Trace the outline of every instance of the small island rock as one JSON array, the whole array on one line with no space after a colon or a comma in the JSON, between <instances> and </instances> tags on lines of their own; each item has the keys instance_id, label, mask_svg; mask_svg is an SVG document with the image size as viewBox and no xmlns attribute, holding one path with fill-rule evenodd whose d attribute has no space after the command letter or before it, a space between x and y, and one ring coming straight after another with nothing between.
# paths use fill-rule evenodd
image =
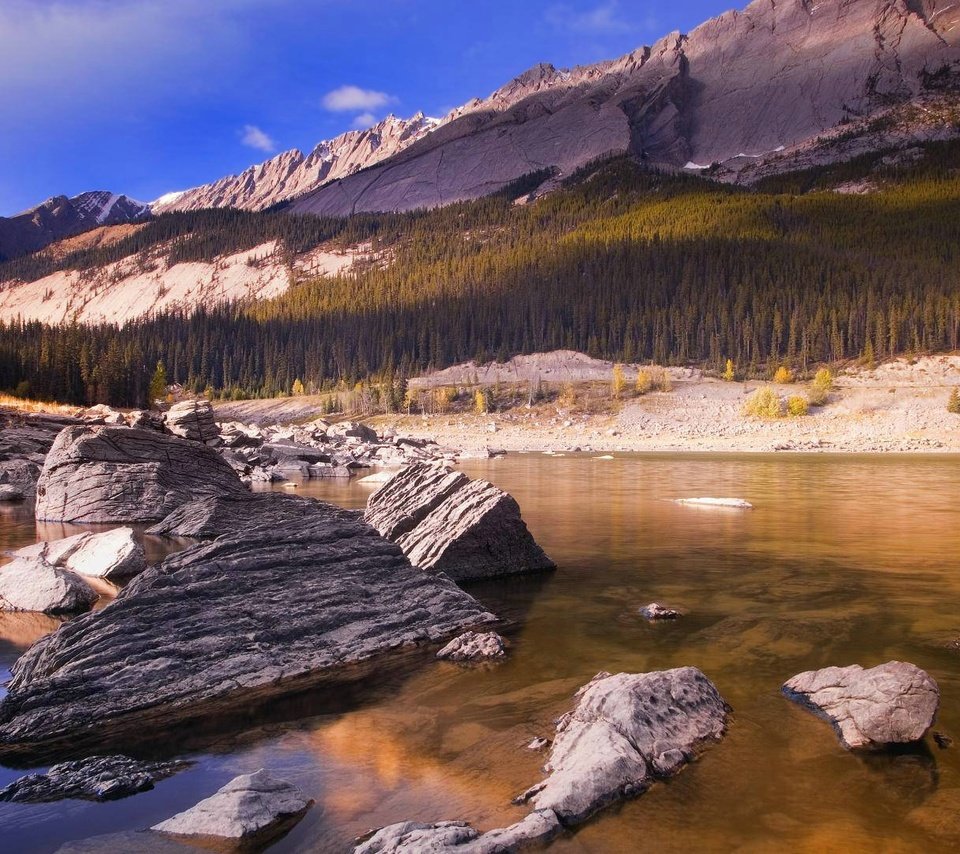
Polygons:
<instances>
[{"instance_id":1,"label":"small island rock","mask_svg":"<svg viewBox=\"0 0 960 854\"><path fill-rule=\"evenodd\" d=\"M498 658L505 656L505 649L503 639L495 632L482 633L471 631L463 634L453 639L436 654L438 659L458 662L484 660Z\"/></svg>"}]
</instances>

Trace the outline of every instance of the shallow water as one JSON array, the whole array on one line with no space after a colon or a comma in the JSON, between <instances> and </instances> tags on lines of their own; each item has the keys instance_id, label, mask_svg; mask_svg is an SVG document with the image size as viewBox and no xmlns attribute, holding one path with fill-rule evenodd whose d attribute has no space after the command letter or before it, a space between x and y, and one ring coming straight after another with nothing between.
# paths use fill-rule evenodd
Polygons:
<instances>
[{"instance_id":1,"label":"shallow water","mask_svg":"<svg viewBox=\"0 0 960 854\"><path fill-rule=\"evenodd\" d=\"M267 766L300 785L317 803L303 820L272 852L343 851L366 830L399 820L467 819L484 829L523 817L509 799L539 779L542 756L523 748L534 735L552 735L552 720L571 706L574 691L599 671L640 671L695 664L708 674L734 709L727 737L675 778L622 807L608 811L550 849L564 852L659 851L882 851L953 850L960 839L960 655L946 646L960 633L960 457L633 455L607 460L518 455L463 465L469 475L486 477L515 495L536 538L560 566L549 576L477 586L470 591L506 619L510 656L503 664L470 669L432 662L429 653L391 669L351 695L302 697L274 716L289 722L251 720L248 727L186 755L197 764L145 794L110 804L71 802L38 806L0 804L0 846L6 851L53 851L66 840L145 827L195 803L237 774ZM842 750L829 726L780 697L779 684L801 670L831 665L873 665L892 659L908 660L928 670L941 684L942 706L936 729L958 739L953 748L862 759ZM44 618L0 618L0 667L7 668L28 642L51 627ZM311 482L297 492L360 508L371 488L355 483ZM0 513L0 550L36 539L30 516L9 507ZM678 506L667 499L702 495L747 498L753 511ZM652 600L683 610L685 617L673 623L647 624L635 611ZM0 768L0 785L23 772ZM172 734L170 750L179 752L183 734Z\"/></svg>"}]
</instances>

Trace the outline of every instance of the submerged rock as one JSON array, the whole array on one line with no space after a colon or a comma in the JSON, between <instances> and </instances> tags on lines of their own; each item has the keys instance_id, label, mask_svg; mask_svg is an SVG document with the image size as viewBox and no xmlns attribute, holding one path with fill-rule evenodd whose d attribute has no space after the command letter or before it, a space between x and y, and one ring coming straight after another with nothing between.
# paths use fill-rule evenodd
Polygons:
<instances>
[{"instance_id":1,"label":"submerged rock","mask_svg":"<svg viewBox=\"0 0 960 854\"><path fill-rule=\"evenodd\" d=\"M508 827L481 833L465 822L447 821L432 823L402 822L383 828L355 848L354 854L421 854L425 852L464 854L507 854L526 847L543 845L561 833L563 829L555 813L549 810L533 812L520 821Z\"/></svg>"},{"instance_id":2,"label":"submerged rock","mask_svg":"<svg viewBox=\"0 0 960 854\"><path fill-rule=\"evenodd\" d=\"M447 578L414 569L398 548L356 517L295 496L266 494L251 498L243 527L174 555L138 576L103 610L77 618L35 644L15 663L8 694L0 703L0 756L61 754L156 739L174 723L210 719L330 680L358 678L364 670L352 666L391 650L439 641L496 619Z\"/></svg>"},{"instance_id":3,"label":"submerged rock","mask_svg":"<svg viewBox=\"0 0 960 854\"><path fill-rule=\"evenodd\" d=\"M0 484L0 502L11 502L20 501L25 498L24 492L18 487L8 484Z\"/></svg>"},{"instance_id":4,"label":"submerged rock","mask_svg":"<svg viewBox=\"0 0 960 854\"><path fill-rule=\"evenodd\" d=\"M522 519L519 506L511 496L486 481L472 481L463 474L451 471L442 465L421 463L407 467L369 497L365 518L384 536L398 543L414 565L426 570L441 571L460 582L555 568L554 564L534 540Z\"/></svg>"},{"instance_id":5,"label":"submerged rock","mask_svg":"<svg viewBox=\"0 0 960 854\"><path fill-rule=\"evenodd\" d=\"M234 840L242 839L274 829L281 825L295 822L305 813L311 803L295 785L274 777L267 771L262 769L252 774L238 776L209 797L187 810L152 827L153 831L176 835L219 837Z\"/></svg>"},{"instance_id":6,"label":"submerged rock","mask_svg":"<svg viewBox=\"0 0 960 854\"><path fill-rule=\"evenodd\" d=\"M203 400L188 400L173 405L165 414L165 422L167 430L174 435L196 442L206 442L220 438L220 430L214 419L213 409L209 401Z\"/></svg>"},{"instance_id":7,"label":"submerged rock","mask_svg":"<svg viewBox=\"0 0 960 854\"><path fill-rule=\"evenodd\" d=\"M87 576L114 579L128 579L138 574L146 568L146 557L143 549L136 540L132 528L121 527L100 534L84 533L54 541L44 541L21 549L13 553L14 557L58 567Z\"/></svg>"},{"instance_id":8,"label":"submerged rock","mask_svg":"<svg viewBox=\"0 0 960 854\"><path fill-rule=\"evenodd\" d=\"M659 603L653 602L640 609L639 613L645 618L650 621L669 620L674 620L682 617L681 612L661 605Z\"/></svg>"},{"instance_id":9,"label":"submerged rock","mask_svg":"<svg viewBox=\"0 0 960 854\"><path fill-rule=\"evenodd\" d=\"M0 568L0 610L38 612L50 614L72 614L89 610L99 597L98 593L83 579L71 572L45 564L40 561L24 558L18 558Z\"/></svg>"},{"instance_id":10,"label":"submerged rock","mask_svg":"<svg viewBox=\"0 0 960 854\"><path fill-rule=\"evenodd\" d=\"M457 637L452 640L437 653L437 659L463 662L505 657L505 649L503 639L495 632L480 633L471 631Z\"/></svg>"},{"instance_id":11,"label":"submerged rock","mask_svg":"<svg viewBox=\"0 0 960 854\"><path fill-rule=\"evenodd\" d=\"M920 668L906 662L893 661L868 669L855 665L844 667L832 667L798 674L784 684L782 690L786 697L804 706L832 723L842 743L850 749L882 747L886 745L908 743L921 739L934 723L939 705L940 694L936 681Z\"/></svg>"},{"instance_id":12,"label":"submerged rock","mask_svg":"<svg viewBox=\"0 0 960 854\"><path fill-rule=\"evenodd\" d=\"M547 778L521 795L517 802L531 802L538 810L552 809L564 825L578 824L612 802L644 792L655 779L672 776L691 760L706 742L718 740L725 734L728 707L711 681L697 668L685 667L670 670L638 674L600 674L578 692L579 701L574 710L561 718L546 768Z\"/></svg>"},{"instance_id":13,"label":"submerged rock","mask_svg":"<svg viewBox=\"0 0 960 854\"><path fill-rule=\"evenodd\" d=\"M96 756L81 760L62 763L52 766L46 773L25 775L0 791L0 801L35 803L55 801L63 799L114 800L152 789L157 781L169 777L188 766L187 762L141 762L122 755Z\"/></svg>"},{"instance_id":14,"label":"submerged rock","mask_svg":"<svg viewBox=\"0 0 960 854\"><path fill-rule=\"evenodd\" d=\"M753 509L753 505L745 500L737 498L698 497L694 498L687 498L675 499L675 504L704 507L718 507L734 509Z\"/></svg>"},{"instance_id":15,"label":"submerged rock","mask_svg":"<svg viewBox=\"0 0 960 854\"><path fill-rule=\"evenodd\" d=\"M135 522L160 520L178 505L204 496L241 494L247 491L236 473L215 451L201 444L147 430L122 427L66 427L56 439L46 459L37 488L36 519L51 521L96 522Z\"/></svg>"}]
</instances>

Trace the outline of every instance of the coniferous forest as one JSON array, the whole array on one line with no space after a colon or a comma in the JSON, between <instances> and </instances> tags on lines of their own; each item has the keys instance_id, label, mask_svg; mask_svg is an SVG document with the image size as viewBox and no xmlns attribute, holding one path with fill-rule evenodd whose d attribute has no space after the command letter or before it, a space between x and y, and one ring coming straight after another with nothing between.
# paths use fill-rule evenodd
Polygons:
<instances>
[{"instance_id":1,"label":"coniferous forest","mask_svg":"<svg viewBox=\"0 0 960 854\"><path fill-rule=\"evenodd\" d=\"M625 156L594 164L565 180L559 190L525 205L513 201L548 176L538 173L489 198L426 212L359 216L343 219L220 210L162 215L116 244L59 257L43 252L0 265L0 280L40 278L57 268L89 269L164 245L170 261L211 259L278 239L291 258L320 243L371 243L377 259L338 277L297 281L284 295L265 302L208 307L190 316L167 314L121 326L0 324L0 389L68 402L142 406L155 365L163 360L170 381L228 396L268 396L289 392L297 379L316 389L388 374L400 376L468 360L502 360L516 354L567 348L610 359L722 367L728 357L749 372L787 361L801 371L825 361L960 349L960 145L934 143L904 165L884 166L883 154L768 180L748 189L725 186L698 177L652 173ZM833 188L867 180L874 192L836 192Z\"/></svg>"}]
</instances>

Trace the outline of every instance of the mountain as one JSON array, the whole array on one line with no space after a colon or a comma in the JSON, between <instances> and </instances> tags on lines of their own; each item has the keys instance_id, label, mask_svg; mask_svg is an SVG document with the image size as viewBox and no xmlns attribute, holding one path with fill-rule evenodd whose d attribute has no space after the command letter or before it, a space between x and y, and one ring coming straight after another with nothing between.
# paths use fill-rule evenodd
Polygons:
<instances>
[{"instance_id":1,"label":"mountain","mask_svg":"<svg viewBox=\"0 0 960 854\"><path fill-rule=\"evenodd\" d=\"M590 160L614 153L630 153L651 165L705 171L728 180L748 180L760 164L779 160L780 170L843 158L896 141L942 139L958 133L957 108L960 92L960 2L942 0L757 0L741 12L727 12L684 35L678 32L616 60L564 71L540 64L491 95L455 110L442 125L384 161L305 194L291 203L291 211L341 215L364 211L396 211L438 206L489 194L530 171L553 167L566 175Z\"/></svg>"},{"instance_id":2,"label":"mountain","mask_svg":"<svg viewBox=\"0 0 960 854\"><path fill-rule=\"evenodd\" d=\"M153 206L153 211L159 213L177 210L194 210L217 207L231 207L248 210L260 210L315 189L323 183L340 179L392 156L424 137L437 125L438 121L419 113L408 120L391 115L369 129L349 131L330 140L321 141L307 157L297 149L284 152L235 176L229 176L212 183L162 197Z\"/></svg>"},{"instance_id":3,"label":"mountain","mask_svg":"<svg viewBox=\"0 0 960 854\"><path fill-rule=\"evenodd\" d=\"M53 242L97 227L137 221L150 216L150 205L107 191L89 191L73 197L56 196L29 210L8 218L0 217L0 260L12 259L40 249Z\"/></svg>"}]
</instances>

